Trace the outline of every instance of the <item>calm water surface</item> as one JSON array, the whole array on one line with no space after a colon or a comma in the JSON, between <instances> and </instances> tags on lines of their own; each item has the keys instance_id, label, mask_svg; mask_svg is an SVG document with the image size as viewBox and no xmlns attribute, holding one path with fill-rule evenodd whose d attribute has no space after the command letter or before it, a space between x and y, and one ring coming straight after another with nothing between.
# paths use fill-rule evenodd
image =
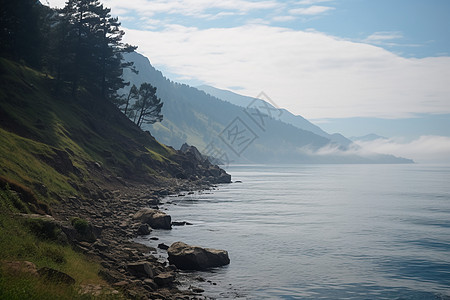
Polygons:
<instances>
[{"instance_id":1,"label":"calm water surface","mask_svg":"<svg viewBox=\"0 0 450 300\"><path fill-rule=\"evenodd\" d=\"M450 299L450 166L408 165L243 165L227 168L234 180L243 182L218 186L217 190L164 199L174 203L164 205L174 221L189 221L193 226L174 227L171 231L156 230L152 233L161 239L155 242L145 238L139 240L154 247L161 242L168 244L179 241L201 246L228 250L231 261L231 265L197 274L215 283L194 283L206 290L205 294L215 298L270 299Z\"/></svg>"}]
</instances>

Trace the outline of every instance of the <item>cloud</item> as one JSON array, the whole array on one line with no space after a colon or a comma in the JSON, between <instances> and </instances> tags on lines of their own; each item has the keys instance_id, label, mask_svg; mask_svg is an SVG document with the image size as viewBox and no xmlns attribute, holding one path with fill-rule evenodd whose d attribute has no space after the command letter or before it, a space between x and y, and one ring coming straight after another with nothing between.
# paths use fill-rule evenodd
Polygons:
<instances>
[{"instance_id":1,"label":"cloud","mask_svg":"<svg viewBox=\"0 0 450 300\"><path fill-rule=\"evenodd\" d=\"M363 157L376 159L379 154L387 154L410 159L417 163L429 163L450 164L450 137L440 136L422 136L412 141L405 142L401 139L379 139L365 142L359 141L346 150L342 150L338 145L329 144L317 150L306 147L298 149L299 152L310 155L329 156L348 157L356 155Z\"/></svg>"},{"instance_id":2,"label":"cloud","mask_svg":"<svg viewBox=\"0 0 450 300\"><path fill-rule=\"evenodd\" d=\"M400 32L396 31L392 32L388 31L384 31L382 32L376 32L372 34L365 39L366 42L371 42L375 43L379 42L383 42L387 40L389 41L403 38L403 34Z\"/></svg>"},{"instance_id":3,"label":"cloud","mask_svg":"<svg viewBox=\"0 0 450 300\"><path fill-rule=\"evenodd\" d=\"M332 10L336 9L332 7L320 6L309 6L311 7L304 8L300 8L290 9L289 12L290 14L297 15L305 15L309 16L321 14L331 10Z\"/></svg>"},{"instance_id":4,"label":"cloud","mask_svg":"<svg viewBox=\"0 0 450 300\"><path fill-rule=\"evenodd\" d=\"M104 4L109 7L111 7L113 12L126 10L130 14L137 14L151 17L157 14L167 14L187 16L199 18L205 18L210 19L228 15L231 11L237 14L246 14L255 10L267 10L279 7L281 4L274 0L259 1L237 0L224 0L220 1L198 0L139 0L127 1L125 2L121 0L103 0Z\"/></svg>"},{"instance_id":5,"label":"cloud","mask_svg":"<svg viewBox=\"0 0 450 300\"><path fill-rule=\"evenodd\" d=\"M362 41L366 43L383 46L387 46L394 47L392 46L413 47L419 47L423 45L415 44L408 44L404 43L394 42L396 40L400 40L404 38L402 32L396 31L384 31L380 32L376 32L370 35Z\"/></svg>"},{"instance_id":6,"label":"cloud","mask_svg":"<svg viewBox=\"0 0 450 300\"><path fill-rule=\"evenodd\" d=\"M311 5L319 3L330 2L333 0L301 0L303 1L299 1L295 4L304 5Z\"/></svg>"},{"instance_id":7,"label":"cloud","mask_svg":"<svg viewBox=\"0 0 450 300\"><path fill-rule=\"evenodd\" d=\"M450 137L440 136L420 136L422 137L409 142L404 142L400 140L392 139L378 139L373 141L361 142L356 142L362 149L361 151L392 154L398 156L410 158L419 163L450 163Z\"/></svg>"},{"instance_id":8,"label":"cloud","mask_svg":"<svg viewBox=\"0 0 450 300\"><path fill-rule=\"evenodd\" d=\"M264 10L273 10L284 6L284 4L275 0L254 1L244 0L223 0L219 1L201 0L134 0L130 1L116 0L103 0L102 3L107 7L112 9L113 14L126 15L135 15L148 17L152 17L158 14L178 15L199 18L209 19L209 20L235 14L240 15L247 14L253 11ZM45 4L49 3L51 7L64 7L66 0L41 0Z\"/></svg>"},{"instance_id":9,"label":"cloud","mask_svg":"<svg viewBox=\"0 0 450 300\"><path fill-rule=\"evenodd\" d=\"M312 119L355 117L368 117L389 118L410 117L420 113L450 113L450 83L450 57L433 57L420 59L400 57L377 46L345 40L314 31L303 31L257 24L227 28L201 29L176 25L168 26L161 32L151 31L126 30L125 41L139 46L139 51L149 57L152 62L170 72L182 76L190 76L211 85L221 88L238 85L245 88L239 92L249 96L257 96L262 90L273 99L279 106Z\"/></svg>"}]
</instances>

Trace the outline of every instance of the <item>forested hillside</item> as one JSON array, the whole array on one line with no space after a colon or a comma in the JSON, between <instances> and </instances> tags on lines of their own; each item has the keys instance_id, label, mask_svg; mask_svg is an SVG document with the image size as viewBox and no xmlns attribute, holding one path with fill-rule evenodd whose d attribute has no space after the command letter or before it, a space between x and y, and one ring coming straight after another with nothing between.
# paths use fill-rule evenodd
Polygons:
<instances>
[{"instance_id":1,"label":"forested hillside","mask_svg":"<svg viewBox=\"0 0 450 300\"><path fill-rule=\"evenodd\" d=\"M331 135L324 133L325 137L278 120L279 113L274 109L265 110L265 106L259 110L256 105L250 109L232 104L207 94L197 89L184 84L177 83L170 80L152 66L147 58L138 53L134 52L125 55L126 60L133 63L139 73L124 70L124 78L137 86L144 82L151 82L157 89L156 93L162 100L164 104L162 111L164 118L162 122L144 126L159 140L178 149L185 142L197 147L204 153L232 163L246 162L261 163L397 163L412 162L394 156L371 153L364 155L350 150L347 146L349 142L343 137L340 143L330 140ZM242 141L250 139L248 143L242 144L227 138L229 130L235 128L248 134ZM127 95L129 87L125 87L122 93Z\"/></svg>"},{"instance_id":2,"label":"forested hillside","mask_svg":"<svg viewBox=\"0 0 450 300\"><path fill-rule=\"evenodd\" d=\"M230 182L230 176L190 148L182 152L162 144L126 117L117 107L117 90L127 84L121 76L124 69L133 65L123 61L121 55L135 48L121 42L122 32L117 19L110 16L110 11L97 1L71 0L62 11L52 10L35 1L1 1L0 86L0 254L0 299L117 299L146 297L164 286L165 297L170 299L178 291L168 289L175 275L171 274L171 281L143 283L132 285L127 284L140 278L129 268L123 268L142 259L144 252L155 275L171 271L151 257L148 248L129 241L137 234L139 223L134 224L130 216L142 207L155 206L159 203L158 195L166 195L177 191L207 188L212 184ZM112 285L122 280L128 283L119 287ZM132 252L126 252L129 247L138 247Z\"/></svg>"}]
</instances>

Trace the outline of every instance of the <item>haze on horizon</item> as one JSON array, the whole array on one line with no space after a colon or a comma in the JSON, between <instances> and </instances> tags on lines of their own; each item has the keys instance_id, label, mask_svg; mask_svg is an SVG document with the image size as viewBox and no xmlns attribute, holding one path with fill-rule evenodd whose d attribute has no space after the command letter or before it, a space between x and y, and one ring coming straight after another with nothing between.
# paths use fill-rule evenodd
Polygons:
<instances>
[{"instance_id":1,"label":"haze on horizon","mask_svg":"<svg viewBox=\"0 0 450 300\"><path fill-rule=\"evenodd\" d=\"M423 1L419 0L377 1L336 0L266 1L234 0L213 2L201 0L139 0L129 1L103 0L104 5L112 8L113 15L118 15L126 32L124 40L139 47L138 51L150 58L152 64L173 80L194 86L205 84L253 97L263 91L279 106L304 117L325 128L348 136L359 135L351 128L360 126L341 126L340 120L349 120L350 125L353 118L366 118L386 120L406 120L427 118L426 122L434 122L434 116L450 117L450 2L443 0ZM450 162L450 129L424 132L419 130L425 123L404 122L404 131L389 136L389 148L383 139L369 146L391 150L392 154L401 155L411 153L421 161ZM366 134L388 132L389 127L381 122L378 126L367 127ZM61 0L51 0L46 3L60 8L65 2ZM410 134L406 142L403 136ZM418 156L411 147L418 151Z\"/></svg>"}]
</instances>

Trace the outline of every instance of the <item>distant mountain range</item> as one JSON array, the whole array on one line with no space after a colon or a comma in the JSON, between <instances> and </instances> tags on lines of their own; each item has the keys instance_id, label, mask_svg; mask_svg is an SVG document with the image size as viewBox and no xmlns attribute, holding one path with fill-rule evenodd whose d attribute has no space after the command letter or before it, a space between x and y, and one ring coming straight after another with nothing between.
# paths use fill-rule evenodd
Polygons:
<instances>
[{"instance_id":1,"label":"distant mountain range","mask_svg":"<svg viewBox=\"0 0 450 300\"><path fill-rule=\"evenodd\" d=\"M199 87L204 90L171 81L152 66L147 58L135 52L125 55L125 60L134 62L138 75L126 69L123 78L137 86L146 81L157 87L157 94L164 103L162 110L164 120L160 123L145 126L159 141L179 149L184 142L197 147L203 154L219 158L224 164L231 163L411 163L411 160L387 155L371 153L358 153L358 147L346 138L338 134L329 134L300 116L296 116L283 109L278 110L274 105L264 101L205 86ZM127 93L126 88L122 93Z\"/></svg>"},{"instance_id":2,"label":"distant mountain range","mask_svg":"<svg viewBox=\"0 0 450 300\"><path fill-rule=\"evenodd\" d=\"M352 144L352 141L338 133L330 134L321 129L319 126L313 124L301 116L292 114L292 113L285 109L281 109L277 108L271 103L269 98L265 101L261 99L241 95L225 90L219 89L206 85L197 86L197 88L213 96L231 103L235 105L243 107L252 106L269 107L269 109L274 110L279 109L280 113L276 117L276 119L288 124L290 124L300 129L309 131L315 134L326 138L339 145L348 146Z\"/></svg>"}]
</instances>

